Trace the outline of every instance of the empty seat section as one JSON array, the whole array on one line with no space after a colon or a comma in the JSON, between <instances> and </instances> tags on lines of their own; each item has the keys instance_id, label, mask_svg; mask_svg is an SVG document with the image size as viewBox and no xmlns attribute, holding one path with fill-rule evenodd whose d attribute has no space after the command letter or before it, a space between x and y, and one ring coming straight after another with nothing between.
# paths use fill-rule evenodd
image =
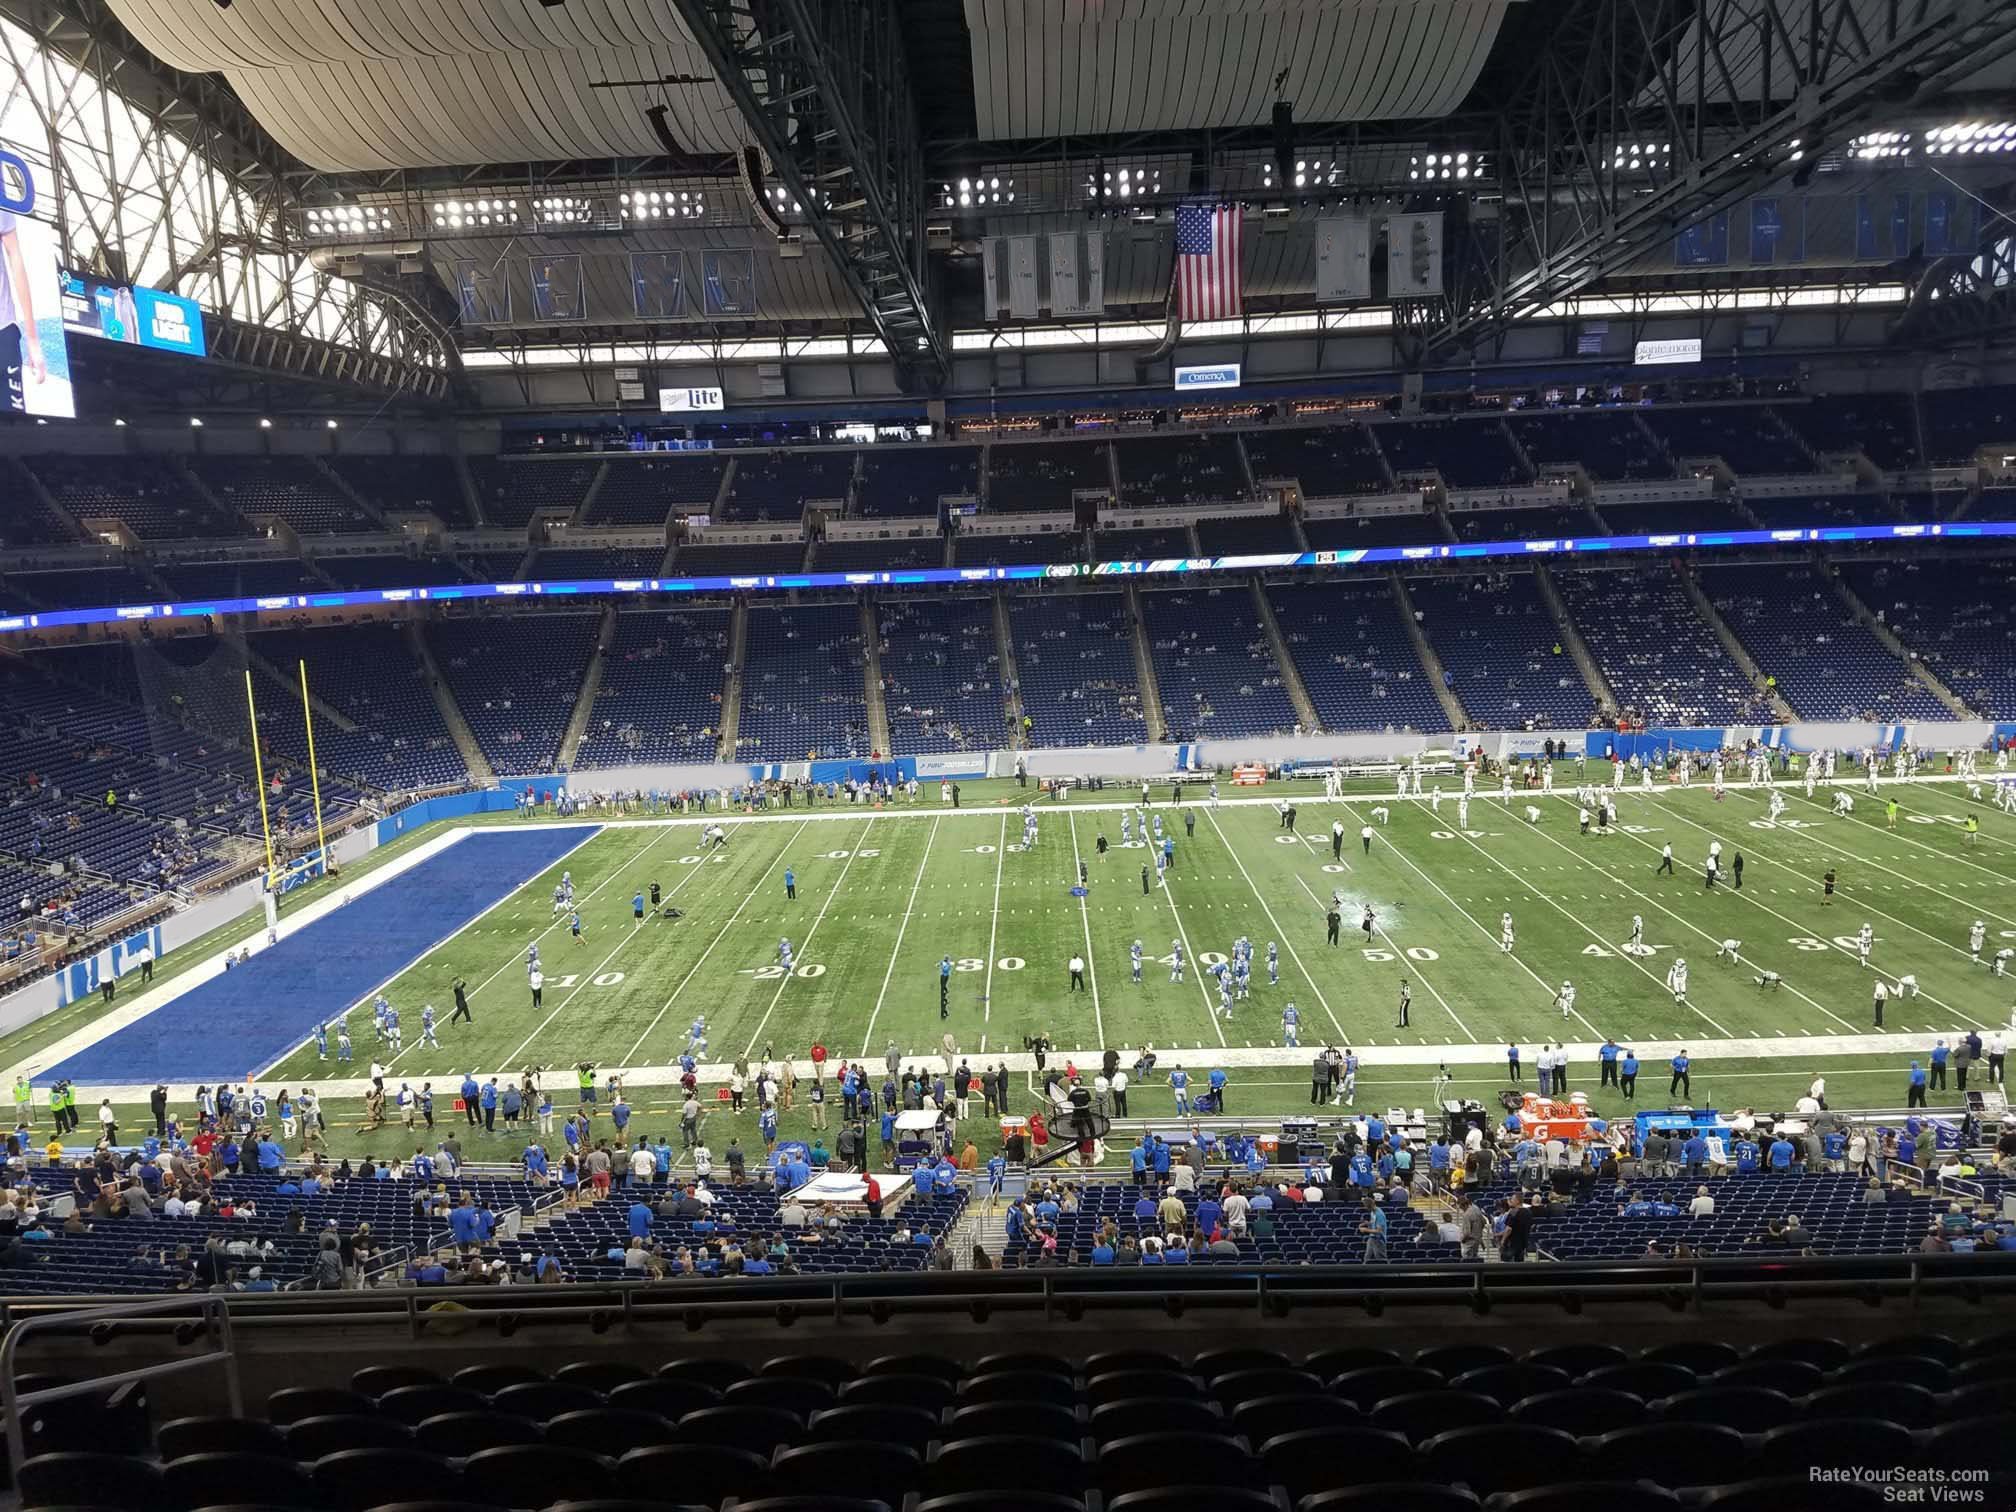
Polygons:
<instances>
[{"instance_id":1,"label":"empty seat section","mask_svg":"<svg viewBox=\"0 0 2016 1512\"><path fill-rule=\"evenodd\" d=\"M278 517L300 535L329 534L377 530L380 523L347 496L312 459L293 457L194 456L188 461L192 472L225 506L255 521Z\"/></svg>"},{"instance_id":2,"label":"empty seat section","mask_svg":"<svg viewBox=\"0 0 2016 1512\"><path fill-rule=\"evenodd\" d=\"M501 776L551 772L560 755L560 743L572 716L601 621L594 613L562 613L435 622L425 627L428 643L443 678L489 763Z\"/></svg>"},{"instance_id":3,"label":"empty seat section","mask_svg":"<svg viewBox=\"0 0 2016 1512\"><path fill-rule=\"evenodd\" d=\"M123 566L11 572L0 587L0 597L9 607L86 608L152 603L161 595L150 580L136 569Z\"/></svg>"},{"instance_id":4,"label":"empty seat section","mask_svg":"<svg viewBox=\"0 0 2016 1512\"><path fill-rule=\"evenodd\" d=\"M1805 446L1782 426L1769 406L1733 404L1708 407L1651 407L1640 412L1646 425L1661 439L1676 462L1684 467L1689 459L1718 457L1739 475L1799 474L1814 471L1815 463Z\"/></svg>"},{"instance_id":5,"label":"empty seat section","mask_svg":"<svg viewBox=\"0 0 2016 1512\"><path fill-rule=\"evenodd\" d=\"M1132 745L1147 739L1124 596L1112 593L1047 597L1011 596L1007 601L1025 715L1033 720L1033 740L1044 745Z\"/></svg>"},{"instance_id":6,"label":"empty seat section","mask_svg":"<svg viewBox=\"0 0 2016 1512\"><path fill-rule=\"evenodd\" d=\"M1841 572L1860 597L1971 709L1988 718L2016 719L2016 628L2008 613L2010 570L2006 562L1984 564L1955 559L1932 563L1844 564Z\"/></svg>"},{"instance_id":7,"label":"empty seat section","mask_svg":"<svg viewBox=\"0 0 2016 1512\"><path fill-rule=\"evenodd\" d=\"M857 513L863 516L937 516L942 498L979 496L980 449L970 446L882 445L869 448L863 455Z\"/></svg>"},{"instance_id":8,"label":"empty seat section","mask_svg":"<svg viewBox=\"0 0 2016 1512\"><path fill-rule=\"evenodd\" d=\"M1737 723L1768 717L1768 701L1750 684L1699 615L1669 567L1613 571L1558 572L1553 577L1571 619L1625 711L1654 723L1685 725Z\"/></svg>"},{"instance_id":9,"label":"empty seat section","mask_svg":"<svg viewBox=\"0 0 2016 1512\"><path fill-rule=\"evenodd\" d=\"M1323 727L1328 730L1441 730L1450 724L1419 660L1388 583L1383 581L1271 586L1267 591L1282 633Z\"/></svg>"},{"instance_id":10,"label":"empty seat section","mask_svg":"<svg viewBox=\"0 0 2016 1512\"><path fill-rule=\"evenodd\" d=\"M1297 553L1302 549L1289 519L1279 513L1198 520L1194 528L1203 555L1214 557Z\"/></svg>"},{"instance_id":11,"label":"empty seat section","mask_svg":"<svg viewBox=\"0 0 2016 1512\"><path fill-rule=\"evenodd\" d=\"M453 458L436 453L396 455L337 455L325 459L326 465L368 505L382 513L419 511L430 513L452 528L473 524L459 471Z\"/></svg>"},{"instance_id":12,"label":"empty seat section","mask_svg":"<svg viewBox=\"0 0 2016 1512\"><path fill-rule=\"evenodd\" d=\"M657 526L674 513L709 512L718 496L728 460L725 454L701 452L643 457L612 457L607 461L605 474L583 519L587 525Z\"/></svg>"},{"instance_id":13,"label":"empty seat section","mask_svg":"<svg viewBox=\"0 0 2016 1512\"><path fill-rule=\"evenodd\" d=\"M581 503L593 482L600 462L592 458L470 457L467 464L485 518L492 526L515 527L527 525L535 513L572 513Z\"/></svg>"},{"instance_id":14,"label":"empty seat section","mask_svg":"<svg viewBox=\"0 0 2016 1512\"><path fill-rule=\"evenodd\" d=\"M1597 526L1589 513L1577 505L1543 505L1535 507L1502 509L1449 507L1448 518L1462 541L1534 540L1596 534Z\"/></svg>"},{"instance_id":15,"label":"empty seat section","mask_svg":"<svg viewBox=\"0 0 2016 1512\"><path fill-rule=\"evenodd\" d=\"M876 605L881 641L879 651L885 701L894 753L903 755L992 748L1000 741L1006 717L992 599L971 597L951 600L891 600Z\"/></svg>"},{"instance_id":16,"label":"empty seat section","mask_svg":"<svg viewBox=\"0 0 2016 1512\"><path fill-rule=\"evenodd\" d=\"M403 554L329 555L316 557L316 566L346 590L419 587L454 584L461 580L461 574L447 558L410 556Z\"/></svg>"},{"instance_id":17,"label":"empty seat section","mask_svg":"<svg viewBox=\"0 0 2016 1512\"><path fill-rule=\"evenodd\" d=\"M1096 491L1110 496L1113 487L1107 444L1095 441L1070 442L996 442L989 450L986 508L994 514L1071 509L1076 490Z\"/></svg>"},{"instance_id":18,"label":"empty seat section","mask_svg":"<svg viewBox=\"0 0 2016 1512\"><path fill-rule=\"evenodd\" d=\"M1169 739L1182 741L1261 735L1292 731L1299 723L1248 585L1241 583L1207 590L1143 592L1141 604Z\"/></svg>"},{"instance_id":19,"label":"empty seat section","mask_svg":"<svg viewBox=\"0 0 2016 1512\"><path fill-rule=\"evenodd\" d=\"M1819 395L1804 403L1780 403L1776 411L1820 457L1861 452L1882 469L1893 470L1920 466L1913 398L1906 394Z\"/></svg>"},{"instance_id":20,"label":"empty seat section","mask_svg":"<svg viewBox=\"0 0 2016 1512\"><path fill-rule=\"evenodd\" d=\"M1409 592L1423 629L1467 713L1483 727L1513 729L1535 725L1569 729L1589 728L1597 708L1530 574L1514 573L1497 576L1409 580Z\"/></svg>"},{"instance_id":21,"label":"empty seat section","mask_svg":"<svg viewBox=\"0 0 2016 1512\"><path fill-rule=\"evenodd\" d=\"M2006 451L2016 448L2016 444L2016 387L1995 386L1975 388L1942 389L1922 395L1923 436L1927 462L1933 466L1971 463L1983 444L1998 444Z\"/></svg>"},{"instance_id":22,"label":"empty seat section","mask_svg":"<svg viewBox=\"0 0 2016 1512\"><path fill-rule=\"evenodd\" d=\"M614 638L603 660L601 677L589 722L573 764L575 769L621 765L643 761L707 762L714 758L722 719L721 699L728 649L729 611L684 609L670 613L638 608L620 613Z\"/></svg>"},{"instance_id":23,"label":"empty seat section","mask_svg":"<svg viewBox=\"0 0 2016 1512\"><path fill-rule=\"evenodd\" d=\"M1799 715L1813 721L1946 719L1951 713L1851 612L1816 570L1773 566L1704 568L1697 573L1700 586L1761 669L1777 681L1778 691Z\"/></svg>"},{"instance_id":24,"label":"empty seat section","mask_svg":"<svg viewBox=\"0 0 2016 1512\"><path fill-rule=\"evenodd\" d=\"M747 652L738 729L738 752L753 760L799 760L814 752L822 759L866 753L868 737L861 616L856 603L780 607L758 600L748 608Z\"/></svg>"},{"instance_id":25,"label":"empty seat section","mask_svg":"<svg viewBox=\"0 0 2016 1512\"><path fill-rule=\"evenodd\" d=\"M1662 534L1736 530L1756 528L1732 499L1702 498L1652 503L1598 503L1597 512L1610 532L1617 535Z\"/></svg>"},{"instance_id":26,"label":"empty seat section","mask_svg":"<svg viewBox=\"0 0 2016 1512\"><path fill-rule=\"evenodd\" d=\"M597 580L605 578L633 579L657 576L666 553L662 546L626 547L571 546L541 549L534 559L530 570L533 577L548 580Z\"/></svg>"},{"instance_id":27,"label":"empty seat section","mask_svg":"<svg viewBox=\"0 0 2016 1512\"><path fill-rule=\"evenodd\" d=\"M1372 430L1396 475L1436 472L1452 488L1485 488L1522 485L1530 478L1497 417L1482 416L1468 419L1429 418L1376 425Z\"/></svg>"},{"instance_id":28,"label":"empty seat section","mask_svg":"<svg viewBox=\"0 0 2016 1512\"><path fill-rule=\"evenodd\" d=\"M1422 546L1443 542L1446 538L1432 505L1424 502L1418 510L1304 520L1304 532L1312 549L1320 551L1347 551L1374 548Z\"/></svg>"},{"instance_id":29,"label":"empty seat section","mask_svg":"<svg viewBox=\"0 0 2016 1512\"><path fill-rule=\"evenodd\" d=\"M680 545L673 560L673 574L680 577L794 573L803 568L807 546L801 538L775 541L711 545L702 543Z\"/></svg>"},{"instance_id":30,"label":"empty seat section","mask_svg":"<svg viewBox=\"0 0 2016 1512\"><path fill-rule=\"evenodd\" d=\"M1354 420L1332 424L1246 432L1244 442L1254 478L1263 485L1272 479L1296 481L1305 500L1381 491L1392 486L1368 428Z\"/></svg>"},{"instance_id":31,"label":"empty seat section","mask_svg":"<svg viewBox=\"0 0 2016 1512\"><path fill-rule=\"evenodd\" d=\"M1905 517L1896 497L1882 493L1841 489L1832 492L1746 499L1748 505L1766 528L1781 528L1895 524Z\"/></svg>"},{"instance_id":32,"label":"empty seat section","mask_svg":"<svg viewBox=\"0 0 2016 1512\"><path fill-rule=\"evenodd\" d=\"M721 519L737 523L799 520L810 501L829 501L835 514L842 513L852 490L857 453L851 450L819 450L815 451L771 451L738 454L734 474L722 504Z\"/></svg>"},{"instance_id":33,"label":"empty seat section","mask_svg":"<svg viewBox=\"0 0 2016 1512\"><path fill-rule=\"evenodd\" d=\"M304 562L291 558L172 563L162 567L162 574L180 600L234 597L260 597L323 591L328 585L309 571Z\"/></svg>"},{"instance_id":34,"label":"empty seat section","mask_svg":"<svg viewBox=\"0 0 2016 1512\"><path fill-rule=\"evenodd\" d=\"M316 720L316 755L325 768L381 789L411 789L465 781L467 771L401 626L375 625L266 631L251 636L251 647L286 675L304 658L314 695L355 725L348 732L326 718ZM276 749L298 764L307 760L307 740L296 689L283 685L260 699L261 729Z\"/></svg>"},{"instance_id":35,"label":"empty seat section","mask_svg":"<svg viewBox=\"0 0 2016 1512\"><path fill-rule=\"evenodd\" d=\"M1072 563L1085 561L1084 534L1076 529L1032 535L1005 536L977 534L960 536L955 547L955 561L958 566L993 566Z\"/></svg>"},{"instance_id":36,"label":"empty seat section","mask_svg":"<svg viewBox=\"0 0 2016 1512\"><path fill-rule=\"evenodd\" d=\"M247 527L230 513L215 508L192 486L178 464L171 459L145 456L93 457L38 455L22 459L60 504L74 517L87 525L96 518L121 521L143 540L232 536L246 533Z\"/></svg>"},{"instance_id":37,"label":"empty seat section","mask_svg":"<svg viewBox=\"0 0 2016 1512\"><path fill-rule=\"evenodd\" d=\"M928 536L842 540L824 539L814 548L813 571L865 572L900 571L943 566L945 549L942 536Z\"/></svg>"},{"instance_id":38,"label":"empty seat section","mask_svg":"<svg viewBox=\"0 0 2016 1512\"><path fill-rule=\"evenodd\" d=\"M1095 561L1150 561L1160 559L1183 559L1192 555L1187 532L1178 528L1147 530L1104 530L1094 533L1091 558Z\"/></svg>"},{"instance_id":39,"label":"empty seat section","mask_svg":"<svg viewBox=\"0 0 2016 1512\"><path fill-rule=\"evenodd\" d=\"M1580 464L1592 478L1603 480L1668 477L1674 472L1660 444L1639 427L1636 413L1628 410L1521 410L1508 415L1507 424L1541 477L1553 468Z\"/></svg>"},{"instance_id":40,"label":"empty seat section","mask_svg":"<svg viewBox=\"0 0 2016 1512\"><path fill-rule=\"evenodd\" d=\"M1168 506L1243 498L1249 494L1236 436L1230 433L1171 433L1148 437L1127 437L1112 443L1120 474L1122 503L1138 507Z\"/></svg>"}]
</instances>

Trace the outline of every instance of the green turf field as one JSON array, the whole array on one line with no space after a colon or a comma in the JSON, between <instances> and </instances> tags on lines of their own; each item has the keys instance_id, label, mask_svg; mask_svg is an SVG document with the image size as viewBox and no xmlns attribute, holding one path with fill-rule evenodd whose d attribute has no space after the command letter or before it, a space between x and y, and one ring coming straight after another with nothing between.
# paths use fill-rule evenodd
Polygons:
<instances>
[{"instance_id":1,"label":"green turf field","mask_svg":"<svg viewBox=\"0 0 2016 1512\"><path fill-rule=\"evenodd\" d=\"M2016 984L1969 960L1968 925L1987 924L1987 954L2016 942L2016 822L1982 808L1979 842L1965 843L1963 789L1926 781L1893 789L1904 810L1894 833L1871 798L1843 819L1788 785L1786 821L1769 822L1763 792L1623 794L1620 832L1582 837L1570 795L1474 798L1467 831L1456 829L1455 806L1392 802L1366 854L1357 834L1379 796L1334 805L1300 789L1297 833L1285 833L1270 805L1155 802L1177 845L1167 887L1140 883L1146 848L1121 846L1115 790L1039 806L1040 842L1025 852L1012 784L968 785L961 811L940 809L930 788L915 808L799 810L730 826L726 851L702 855L698 820L611 827L569 858L585 935L576 943L550 906L557 866L391 983L407 1031L390 1082L432 1080L445 1108L462 1076L593 1060L605 1070L668 1067L684 1049L694 1016L707 1016L710 1063L770 1052L802 1059L819 1039L834 1057L925 1059L949 1032L976 1064L1047 1033L1064 1057L1154 1044L1167 1067L1230 1065L1235 1116L1308 1107L1308 1059L1327 1041L1368 1051L1359 1106L1425 1103L1437 1059L1449 1057L1459 1092L1486 1098L1505 1084L1502 1047L1516 1040L1529 1067L1543 1041L1687 1046L1694 1058L1695 1105L1787 1107L1815 1072L1827 1074L1835 1106L1898 1106L1908 1064L1943 1034L2010 1023ZM261 1075L268 1090L361 1077L374 1054L368 1009L358 1005L353 1064L319 1060L311 1043ZM1244 933L1257 951L1251 997L1222 1018L1216 990L1198 969ZM1889 1003L1883 1041L1871 1040L1871 979L1916 976L1921 994ZM655 878L681 919L633 924L630 897ZM398 1128L331 1141L337 1151L409 1149L412 1138ZM1646 1053L1639 1102L1664 1105L1666 1049ZM670 1110L663 1079L632 1094L646 1132ZM1570 1073L1604 1113L1622 1107L1585 1058ZM537 939L546 969L544 1006L531 1008L523 957ZM446 1026L454 976L468 980L476 1023ZM442 1024L440 1050L419 1046L419 1006L432 1001ZM1722 841L1724 885L1705 890L1700 862L1712 839ZM1691 963L1688 999L1675 1003L1664 978L1676 954ZM1333 889L1345 897L1341 941L1326 944L1323 914ZM1281 1008L1292 999L1301 1012L1301 1049L1282 1047ZM1864 920L1874 926L1873 972L1858 964L1853 936ZM1136 1092L1133 1113L1167 1113L1166 1087ZM1067 992L1067 960L1088 957L1087 991ZM941 1020L937 962L949 954L956 966ZM1130 981L1128 946L1139 937L1147 955L1142 984ZM1402 977L1414 990L1409 1028L1394 1024ZM1624 948L1633 914L1643 916L1645 954ZM333 1129L352 1120L348 1097L327 1099ZM1839 877L1835 902L1824 905L1818 877L1831 865ZM1567 1022L1554 1001L1564 979L1577 987ZM1280 943L1280 983L1267 981L1267 942ZM1517 944L1501 952L1498 919L1513 914ZM1189 968L1170 981L1171 941L1181 941ZM1332 818L1346 821L1343 856L1332 859ZM1719 943L1740 939L1740 962L1717 961ZM1737 851L1746 860L1741 891L1726 884ZM791 973L776 962L783 935L796 947ZM803 1109L783 1119L786 1136L805 1132ZM1081 861L1090 876L1087 897L1071 893ZM1366 902L1377 915L1369 938L1358 926ZM1676 874L1656 870L1670 842Z\"/></svg>"},{"instance_id":2,"label":"green turf field","mask_svg":"<svg viewBox=\"0 0 2016 1512\"><path fill-rule=\"evenodd\" d=\"M1569 797L1474 800L1469 831L1457 832L1453 805L1396 804L1365 855L1355 833L1367 807L1302 800L1296 836L1265 806L1186 807L1157 806L1178 845L1167 887L1140 885L1145 849L1118 847L1118 812L1040 807L1040 843L1025 853L1014 809L817 811L731 827L728 849L702 858L693 823L610 829L570 858L586 935L574 942L549 906L555 869L393 982L409 1037L393 1071L402 1079L589 1059L613 1068L667 1065L684 1049L694 1015L706 1014L712 1060L765 1050L802 1057L816 1037L836 1056L933 1048L948 1029L971 1054L1016 1050L1039 1030L1066 1050L1153 1043L1171 1055L1280 1044L1282 1004L1298 1003L1304 1045L1537 1045L1547 1039L1685 1040L1705 1059L1723 1039L1828 1037L1870 1031L1870 979L1851 949L1863 921L1875 926L1874 967L1890 981L1914 974L1922 996L1891 1004L1886 1025L1902 1052L1965 1025L2007 1024L2016 986L1968 960L1967 925L1985 920L1991 950L2016 939L2016 825L1991 812L1977 845L1963 843L1959 790L1926 782L1901 791L1905 821L1889 833L1874 802L1841 819L1788 788L1791 825L1766 821L1763 795L1734 790L1719 804L1704 790L1622 799L1622 833L1580 837ZM1226 1021L1196 965L1245 933L1257 947L1254 992ZM445 1021L450 979L469 981L477 1023L445 1031L441 1051L416 1048L419 1004L433 1000ZM1699 864L1712 838L1745 857L1744 887L1704 890ZM630 896L655 878L683 919L632 924ZM280 1085L334 1072L307 1048L267 1074ZM539 939L548 978L542 1011L531 1010L522 957ZM1347 899L1341 944L1325 944L1323 907L1333 888ZM1676 954L1692 966L1688 1000L1674 1003L1663 977ZM1067 994L1066 961L1076 952L1089 958L1088 991ZM939 1019L937 961L954 958L949 1020ZM1126 947L1140 937L1150 957L1141 986L1130 983ZM1414 984L1411 1027L1394 1027L1401 978ZM1553 997L1564 978L1576 984L1574 1017L1564 1024ZM1181 941L1191 966L1180 985L1169 980L1171 941ZM1623 948L1633 913L1644 917L1646 955ZM1498 949L1499 916L1512 912L1518 941L1509 956ZM1341 861L1327 843L1332 812L1348 819ZM1824 907L1818 877L1830 865L1840 873L1837 899ZM1267 941L1281 943L1281 983L1266 982ZM368 1013L353 1019L360 1060L370 1057ZM1715 961L1725 938L1742 940L1740 964ZM1674 845L1677 875L1655 873L1663 843ZM796 947L792 973L776 964L782 935ZM1089 896L1071 896L1079 861L1089 869ZM1357 926L1364 902L1378 914L1369 939ZM1783 976L1779 990L1754 985L1765 969ZM784 897L785 867L797 874L797 900Z\"/></svg>"}]
</instances>

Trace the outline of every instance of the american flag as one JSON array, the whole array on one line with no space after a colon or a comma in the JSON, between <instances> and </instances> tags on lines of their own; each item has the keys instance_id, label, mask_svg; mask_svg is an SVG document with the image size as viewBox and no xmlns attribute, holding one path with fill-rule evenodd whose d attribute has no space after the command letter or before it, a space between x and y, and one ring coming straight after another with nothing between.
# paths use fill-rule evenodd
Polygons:
<instances>
[{"instance_id":1,"label":"american flag","mask_svg":"<svg viewBox=\"0 0 2016 1512\"><path fill-rule=\"evenodd\" d=\"M1240 262L1241 210L1233 205L1180 204L1176 212L1176 255L1180 318L1189 322L1237 318L1241 313Z\"/></svg>"}]
</instances>

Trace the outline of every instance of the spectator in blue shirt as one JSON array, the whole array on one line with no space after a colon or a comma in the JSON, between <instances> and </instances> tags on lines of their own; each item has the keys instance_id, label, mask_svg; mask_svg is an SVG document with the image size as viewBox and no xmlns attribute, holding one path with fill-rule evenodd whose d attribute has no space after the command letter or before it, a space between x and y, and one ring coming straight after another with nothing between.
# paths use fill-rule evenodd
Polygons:
<instances>
[{"instance_id":1,"label":"spectator in blue shirt","mask_svg":"<svg viewBox=\"0 0 2016 1512\"><path fill-rule=\"evenodd\" d=\"M1682 1156L1686 1175L1692 1178L1698 1178L1705 1173L1708 1151L1706 1140L1697 1132L1682 1144Z\"/></svg>"},{"instance_id":2,"label":"spectator in blue shirt","mask_svg":"<svg viewBox=\"0 0 2016 1512\"><path fill-rule=\"evenodd\" d=\"M628 1232L632 1237L647 1238L651 1232L653 1213L651 1207L640 1199L632 1202L628 1209Z\"/></svg>"},{"instance_id":3,"label":"spectator in blue shirt","mask_svg":"<svg viewBox=\"0 0 2016 1512\"><path fill-rule=\"evenodd\" d=\"M1734 1147L1736 1169L1739 1175L1754 1174L1759 1168L1761 1160L1761 1150L1755 1141L1746 1138L1738 1141Z\"/></svg>"},{"instance_id":4,"label":"spectator in blue shirt","mask_svg":"<svg viewBox=\"0 0 2016 1512\"><path fill-rule=\"evenodd\" d=\"M1790 1171L1795 1151L1792 1143L1781 1135L1773 1141L1768 1152L1769 1167L1774 1174L1782 1174Z\"/></svg>"}]
</instances>

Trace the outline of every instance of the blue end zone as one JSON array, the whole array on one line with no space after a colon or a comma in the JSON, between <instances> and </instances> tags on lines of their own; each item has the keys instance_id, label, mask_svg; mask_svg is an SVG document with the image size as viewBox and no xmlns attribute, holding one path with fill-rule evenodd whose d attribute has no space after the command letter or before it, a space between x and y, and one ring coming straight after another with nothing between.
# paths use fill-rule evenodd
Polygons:
<instances>
[{"instance_id":1,"label":"blue end zone","mask_svg":"<svg viewBox=\"0 0 2016 1512\"><path fill-rule=\"evenodd\" d=\"M317 1022L354 1003L599 831L599 825L474 831L440 853L252 957L249 963L212 979L33 1079L40 1086L65 1077L84 1083L237 1082L249 1072L279 1060L310 1037ZM402 1020L417 1043L420 1003L400 1002ZM367 1070L369 1021L362 1026L358 1076ZM450 998L446 979L434 996L438 1008Z\"/></svg>"}]
</instances>

